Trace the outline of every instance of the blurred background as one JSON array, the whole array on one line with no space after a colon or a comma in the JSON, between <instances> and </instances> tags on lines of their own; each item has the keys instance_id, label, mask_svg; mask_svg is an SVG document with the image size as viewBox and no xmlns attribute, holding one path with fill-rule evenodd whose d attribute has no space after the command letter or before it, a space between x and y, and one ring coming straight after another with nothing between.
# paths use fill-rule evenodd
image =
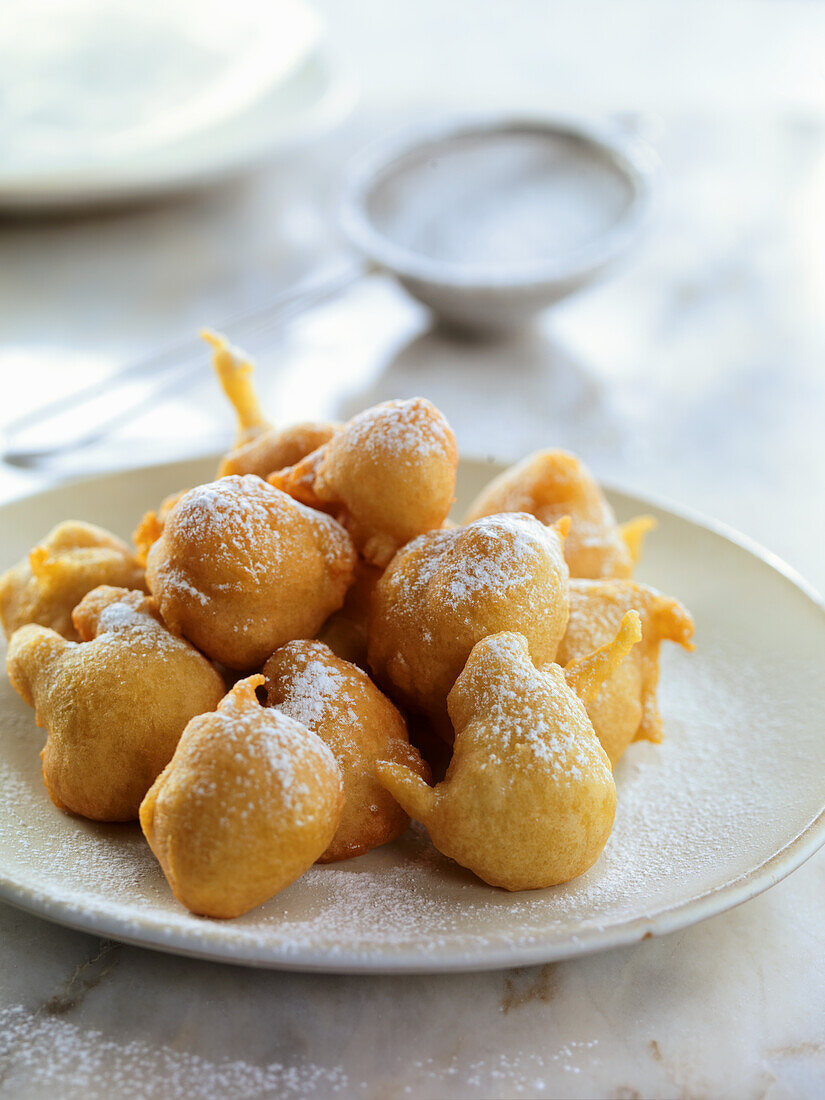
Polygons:
<instances>
[{"instance_id":1,"label":"blurred background","mask_svg":"<svg viewBox=\"0 0 825 1100\"><path fill-rule=\"evenodd\" d=\"M664 496L741 527L825 585L820 549L825 535L825 330L825 4L792 0L508 0L363 0L167 1L161 6L122 0L4 0L0 31L0 420L3 424L170 348L169 355L135 371L115 399L124 416L116 430L80 449L0 465L0 501L64 477L218 450L234 429L204 354L173 386L166 385L201 325L219 328L246 311L268 317L249 341L264 402L273 420L347 415L378 400L424 393L447 413L464 452L512 458L541 445L575 449L609 483ZM411 123L426 126L466 112L572 115L625 127L651 145L663 164L649 232L615 272L506 336L469 339L445 331L386 274L355 279L329 300L269 323L279 296L350 261L336 218L346 164L366 144ZM90 430L113 411L108 399L68 416Z\"/></svg>"}]
</instances>

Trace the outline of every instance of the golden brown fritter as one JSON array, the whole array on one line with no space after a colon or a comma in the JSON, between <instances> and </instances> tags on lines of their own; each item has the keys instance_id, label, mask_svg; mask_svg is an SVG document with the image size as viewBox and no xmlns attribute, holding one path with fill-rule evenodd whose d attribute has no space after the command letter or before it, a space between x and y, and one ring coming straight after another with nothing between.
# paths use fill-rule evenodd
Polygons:
<instances>
[{"instance_id":1,"label":"golden brown fritter","mask_svg":"<svg viewBox=\"0 0 825 1100\"><path fill-rule=\"evenodd\" d=\"M297 463L306 456L329 441L337 430L337 425L326 422L307 421L279 429L273 427L246 443L237 445L221 460L217 476L225 476L229 474L255 474L264 478L270 474Z\"/></svg>"},{"instance_id":2,"label":"golden brown fritter","mask_svg":"<svg viewBox=\"0 0 825 1100\"><path fill-rule=\"evenodd\" d=\"M649 586L626 580L570 580L570 616L567 629L558 651L558 661L563 664L582 657L607 641L614 635L624 614L631 609L638 611L641 617L642 641L605 682L598 694L588 706L588 713L602 745L614 766L632 741L643 739L658 742L662 740L662 725L656 700L660 643L668 639L690 650L694 624L689 612L675 599L663 595Z\"/></svg>"},{"instance_id":3,"label":"golden brown fritter","mask_svg":"<svg viewBox=\"0 0 825 1100\"><path fill-rule=\"evenodd\" d=\"M236 684L215 712L193 719L186 728L172 759L146 796L140 808L140 824L175 896L194 913L221 918L237 917L267 900L303 874L328 846L336 830L343 806L341 773L329 748L303 725L276 709L261 707L254 689L264 681L258 674Z\"/></svg>"},{"instance_id":4,"label":"golden brown fritter","mask_svg":"<svg viewBox=\"0 0 825 1100\"><path fill-rule=\"evenodd\" d=\"M379 763L377 776L409 814L424 823L436 848L490 884L510 890L536 889L565 882L585 872L597 860L612 830L617 796L610 764L593 731L583 703L628 652L640 635L638 616L631 611L613 644L566 670L551 662L537 669L531 659L526 638L516 633L500 633L478 641L448 698L449 713L455 729L454 754L444 780L433 788L401 764Z\"/></svg>"},{"instance_id":5,"label":"golden brown fritter","mask_svg":"<svg viewBox=\"0 0 825 1100\"><path fill-rule=\"evenodd\" d=\"M345 424L329 442L294 466L269 476L269 482L312 507L321 508L337 516L348 529L358 550L368 563L384 567L398 548L419 535L442 526L454 499L457 452L454 436L444 416L425 398L402 401L389 401L364 411Z\"/></svg>"},{"instance_id":6,"label":"golden brown fritter","mask_svg":"<svg viewBox=\"0 0 825 1100\"><path fill-rule=\"evenodd\" d=\"M145 569L149 551L154 544L161 536L166 518L172 509L188 490L181 490L164 498L159 509L146 512L133 533L133 541L136 548L136 555L138 560Z\"/></svg>"},{"instance_id":7,"label":"golden brown fritter","mask_svg":"<svg viewBox=\"0 0 825 1100\"><path fill-rule=\"evenodd\" d=\"M342 772L346 805L334 839L320 858L321 863L351 858L392 840L405 831L410 821L406 814L376 780L374 770L377 759L400 762L425 779L430 773L416 749L410 745L404 718L361 669L335 656L328 647L317 641L293 641L280 648L264 665L268 703L315 732L331 749Z\"/></svg>"},{"instance_id":8,"label":"golden brown fritter","mask_svg":"<svg viewBox=\"0 0 825 1100\"><path fill-rule=\"evenodd\" d=\"M446 709L447 696L476 643L489 634L515 630L526 637L538 665L554 659L568 620L568 571L562 551L567 521L550 528L532 516L516 513L486 517L464 527L435 531L421 536L398 552L375 587L370 611L368 657L379 683L404 705L427 715L445 739L452 737Z\"/></svg>"},{"instance_id":9,"label":"golden brown fritter","mask_svg":"<svg viewBox=\"0 0 825 1100\"><path fill-rule=\"evenodd\" d=\"M607 577L629 577L641 551L644 535L655 522L649 517L640 517L626 526L627 540L616 521L613 511L596 481L577 457L560 450L535 452L493 480L480 494L467 513L466 523L484 516L505 512L528 512L549 525L566 515L570 516L571 526L565 545L565 555L572 577L596 578Z\"/></svg>"},{"instance_id":10,"label":"golden brown fritter","mask_svg":"<svg viewBox=\"0 0 825 1100\"><path fill-rule=\"evenodd\" d=\"M339 425L326 422L303 422L281 429L275 428L263 413L251 378L255 369L243 353L231 347L223 336L205 330L202 335L213 348L213 367L222 387L237 416L238 427L235 445L219 464L217 476L254 474L264 478L270 473L295 464L310 453L327 442L338 429Z\"/></svg>"},{"instance_id":11,"label":"golden brown fritter","mask_svg":"<svg viewBox=\"0 0 825 1100\"><path fill-rule=\"evenodd\" d=\"M69 642L50 628L30 624L15 632L8 647L7 668L12 685L26 702L35 708L37 724L46 728L48 736L42 755L44 781L53 801L60 808L100 821L135 820L143 796L172 756L178 740L191 717L214 708L224 694L224 682L211 664L188 643L171 635L161 623L153 602L141 592L102 586L89 593L74 611L74 624L83 643Z\"/></svg>"},{"instance_id":12,"label":"golden brown fritter","mask_svg":"<svg viewBox=\"0 0 825 1100\"><path fill-rule=\"evenodd\" d=\"M138 589L145 589L144 570L127 545L114 535L97 526L80 521L65 521L54 528L27 556L0 577L0 619L7 639L20 627L30 622L49 627L71 641L79 637L70 619L73 609L88 592L102 584Z\"/></svg>"},{"instance_id":13,"label":"golden brown fritter","mask_svg":"<svg viewBox=\"0 0 825 1100\"><path fill-rule=\"evenodd\" d=\"M367 670L368 618L372 595L383 571L359 559L355 569L354 580L346 595L343 606L329 617L317 635L319 641L327 645L339 657Z\"/></svg>"},{"instance_id":14,"label":"golden brown fritter","mask_svg":"<svg viewBox=\"0 0 825 1100\"><path fill-rule=\"evenodd\" d=\"M341 606L352 579L356 556L347 532L331 517L307 508L254 475L230 476L188 491L167 515L160 538L153 544L147 559L147 582L171 631L186 637L210 657L235 670L257 668L278 647L291 639L314 636L327 617Z\"/></svg>"}]
</instances>

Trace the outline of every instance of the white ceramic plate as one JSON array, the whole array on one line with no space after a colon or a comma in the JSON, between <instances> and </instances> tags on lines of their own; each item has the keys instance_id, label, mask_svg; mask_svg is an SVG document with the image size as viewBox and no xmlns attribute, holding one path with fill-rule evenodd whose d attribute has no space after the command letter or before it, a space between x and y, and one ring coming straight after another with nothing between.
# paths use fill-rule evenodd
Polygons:
<instances>
[{"instance_id":1,"label":"white ceramic plate","mask_svg":"<svg viewBox=\"0 0 825 1100\"><path fill-rule=\"evenodd\" d=\"M732 534L621 493L610 493L620 518L650 510L660 522L649 541L640 578L682 598L697 618L697 650L693 655L664 646L660 700L667 734L663 745L632 745L616 772L620 806L612 836L596 867L570 885L512 895L487 886L433 850L424 833L413 829L400 841L348 862L315 868L264 906L236 921L218 922L192 916L175 902L136 825L107 827L64 815L52 806L41 783L38 754L43 738L28 710L4 680L0 694L0 896L19 907L78 929L172 952L265 967L344 972L446 971L525 965L586 953L674 930L732 907L772 885L808 858L825 840L825 770L821 765L825 700L825 610L806 586L776 559ZM128 535L138 517L167 493L212 477L214 462L201 460L106 476L49 491L0 509L0 565L10 564L62 517L84 518ZM459 480L459 508L498 470L488 463L462 461Z\"/></svg>"},{"instance_id":2,"label":"white ceramic plate","mask_svg":"<svg viewBox=\"0 0 825 1100\"><path fill-rule=\"evenodd\" d=\"M183 139L90 166L81 165L69 170L27 171L7 170L0 163L0 211L33 212L63 210L136 201L204 186L249 168L265 157L290 151L337 124L349 113L356 100L355 85L323 46L310 55L293 73L239 114L196 131Z\"/></svg>"}]
</instances>

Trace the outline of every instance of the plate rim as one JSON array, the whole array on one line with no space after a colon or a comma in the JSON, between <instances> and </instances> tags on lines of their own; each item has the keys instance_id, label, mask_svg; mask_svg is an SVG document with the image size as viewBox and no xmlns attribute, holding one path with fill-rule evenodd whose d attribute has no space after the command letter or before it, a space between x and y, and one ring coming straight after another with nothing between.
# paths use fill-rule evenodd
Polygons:
<instances>
[{"instance_id":1,"label":"plate rim","mask_svg":"<svg viewBox=\"0 0 825 1100\"><path fill-rule=\"evenodd\" d=\"M807 826L761 863L728 882L678 902L652 915L637 916L556 944L540 943L493 947L479 959L471 946L436 960L429 960L416 948L394 949L391 957L369 957L362 952L331 954L328 949L300 948L300 958L292 957L290 947L262 948L260 942L202 946L188 933L152 926L135 931L136 917L127 920L115 914L81 913L67 901L55 900L36 888L14 882L0 866L0 901L62 926L136 946L181 956L263 969L334 974L424 974L487 971L534 965L587 955L673 932L727 911L768 890L793 872L825 845L825 805ZM820 612L825 629L825 599L795 568L754 539L727 524L656 494L639 493L599 480L609 497L620 497L636 506L652 507L702 529L748 553L792 584ZM211 451L180 460L156 462L59 482L0 504L0 517L35 500L69 489L133 475L217 459L220 453ZM489 467L493 477L509 464L489 456L461 455L462 464Z\"/></svg>"}]
</instances>

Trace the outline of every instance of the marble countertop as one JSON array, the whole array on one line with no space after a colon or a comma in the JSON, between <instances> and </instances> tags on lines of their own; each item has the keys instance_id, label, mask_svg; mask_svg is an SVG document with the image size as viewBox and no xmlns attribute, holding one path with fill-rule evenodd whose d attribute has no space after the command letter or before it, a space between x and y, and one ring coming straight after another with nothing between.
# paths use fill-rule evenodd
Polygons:
<instances>
[{"instance_id":1,"label":"marble countertop","mask_svg":"<svg viewBox=\"0 0 825 1100\"><path fill-rule=\"evenodd\" d=\"M464 452L513 457L541 444L573 448L610 482L670 498L740 528L789 561L820 589L825 588L825 273L825 95L816 60L825 44L825 9L816 3L671 4L606 5L510 3L339 4L321 3L363 83L363 106L349 125L309 150L203 195L121 213L0 225L0 364L6 417L207 322L214 323L310 271L330 253L329 207L339 167L351 149L400 120L468 105L635 111L664 159L666 184L655 229L631 263L611 280L562 305L516 339L475 345L433 331L426 315L385 279L371 278L256 347L264 396L278 418L348 413L383 398L425 393L448 414ZM825 1090L825 852L766 894L688 930L588 958L499 973L412 977L331 977L256 971L164 956L66 930L0 906L0 1096L42 1098L352 1096L380 1100L408 1097L819 1097ZM70 471L213 449L230 435L220 398L207 371L202 380L67 464ZM47 483L54 471L0 468L0 500ZM570 62L585 49L587 24L603 28L588 68Z\"/></svg>"}]
</instances>

